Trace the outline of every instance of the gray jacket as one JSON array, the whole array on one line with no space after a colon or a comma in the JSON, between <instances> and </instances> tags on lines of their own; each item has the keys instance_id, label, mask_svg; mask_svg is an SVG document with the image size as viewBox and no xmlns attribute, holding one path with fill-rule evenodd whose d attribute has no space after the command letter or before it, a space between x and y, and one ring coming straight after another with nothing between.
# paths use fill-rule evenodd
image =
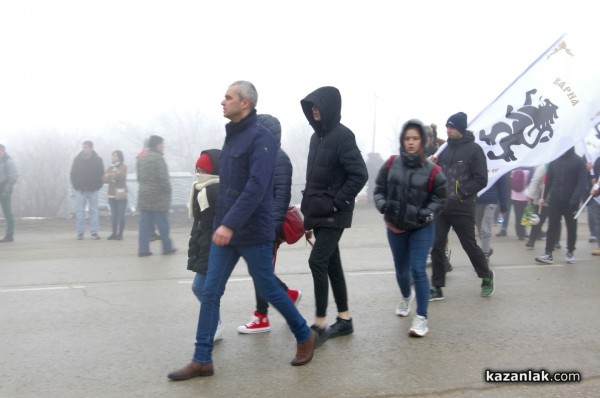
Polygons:
<instances>
[{"instance_id":1,"label":"gray jacket","mask_svg":"<svg viewBox=\"0 0 600 398\"><path fill-rule=\"evenodd\" d=\"M0 158L0 194L11 194L13 189L14 185L18 179L18 174L15 162L7 153L3 153L5 154Z\"/></svg>"}]
</instances>

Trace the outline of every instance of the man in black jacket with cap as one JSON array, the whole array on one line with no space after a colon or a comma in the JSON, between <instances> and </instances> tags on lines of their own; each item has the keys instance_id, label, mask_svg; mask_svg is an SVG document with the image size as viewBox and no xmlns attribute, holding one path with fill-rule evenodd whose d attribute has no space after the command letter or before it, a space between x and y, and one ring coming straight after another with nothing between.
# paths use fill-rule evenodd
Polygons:
<instances>
[{"instance_id":1,"label":"man in black jacket with cap","mask_svg":"<svg viewBox=\"0 0 600 398\"><path fill-rule=\"evenodd\" d=\"M460 112L450 116L446 124L448 139L446 148L435 161L440 165L447 179L448 187L448 195L445 208L435 222L435 236L432 251L432 286L429 301L442 300L444 296L441 288L445 286L445 265L446 259L444 249L447 243L450 228L454 229L478 276L482 279L481 290L481 296L486 297L492 295L494 291L494 273L489 268L486 256L478 245L475 236L475 214L477 193L487 185L487 160L481 147L475 142L473 133L467 130L467 114Z\"/></svg>"}]
</instances>

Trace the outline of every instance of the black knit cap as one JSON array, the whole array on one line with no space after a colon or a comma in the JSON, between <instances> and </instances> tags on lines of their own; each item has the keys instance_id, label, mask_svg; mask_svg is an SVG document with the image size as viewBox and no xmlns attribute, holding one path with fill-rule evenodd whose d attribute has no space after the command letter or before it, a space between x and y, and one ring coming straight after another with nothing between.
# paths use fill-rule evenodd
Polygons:
<instances>
[{"instance_id":1,"label":"black knit cap","mask_svg":"<svg viewBox=\"0 0 600 398\"><path fill-rule=\"evenodd\" d=\"M446 127L453 127L464 135L466 133L467 127L467 116L464 112L459 112L455 114L451 116L450 116L446 124Z\"/></svg>"}]
</instances>

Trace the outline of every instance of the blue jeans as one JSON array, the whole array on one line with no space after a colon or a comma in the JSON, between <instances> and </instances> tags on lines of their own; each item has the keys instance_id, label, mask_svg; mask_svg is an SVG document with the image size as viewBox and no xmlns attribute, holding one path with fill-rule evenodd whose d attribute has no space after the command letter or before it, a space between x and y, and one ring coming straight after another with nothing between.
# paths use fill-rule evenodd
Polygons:
<instances>
[{"instance_id":1,"label":"blue jeans","mask_svg":"<svg viewBox=\"0 0 600 398\"><path fill-rule=\"evenodd\" d=\"M434 226L431 222L428 226L419 229L396 234L387 228L388 241L392 252L396 273L397 282L403 297L408 298L411 294L411 275L414 282L417 306L417 314L422 316L427 317L427 313L430 287L426 271L426 259L433 242L434 236Z\"/></svg>"},{"instance_id":2,"label":"blue jeans","mask_svg":"<svg viewBox=\"0 0 600 398\"><path fill-rule=\"evenodd\" d=\"M273 249L272 242L266 242L261 244L249 245L236 245L218 246L211 243L208 268L204 288L201 294L201 304L196 336L195 351L193 361L202 364L212 363L213 340L220 316L220 302L227 282L240 257L246 261L249 272L255 282L260 295L274 306L286 320L298 343L305 343L310 337L310 330L305 320L298 311L285 291L281 288L276 279L273 270Z\"/></svg>"},{"instance_id":3,"label":"blue jeans","mask_svg":"<svg viewBox=\"0 0 600 398\"><path fill-rule=\"evenodd\" d=\"M91 234L97 234L98 232L99 221L98 206L98 191L75 191L76 201L76 227L78 235L83 235L85 231L85 213L86 201L89 205L90 221L90 230Z\"/></svg>"},{"instance_id":4,"label":"blue jeans","mask_svg":"<svg viewBox=\"0 0 600 398\"><path fill-rule=\"evenodd\" d=\"M202 274L197 272L195 275L192 285L192 290L194 294L201 303L202 297L202 293L204 289L206 278L206 274Z\"/></svg>"},{"instance_id":5,"label":"blue jeans","mask_svg":"<svg viewBox=\"0 0 600 398\"><path fill-rule=\"evenodd\" d=\"M113 198L109 198L109 205L111 210L112 220L112 234L116 236L122 236L124 230L125 224L125 216L127 205L127 199L123 199L117 200Z\"/></svg>"},{"instance_id":6,"label":"blue jeans","mask_svg":"<svg viewBox=\"0 0 600 398\"><path fill-rule=\"evenodd\" d=\"M163 253L171 251L173 249L171 240L169 236L169 220L168 211L161 212L156 211L140 210L140 217L139 225L138 252L141 253L146 253L150 252L150 239L151 235L154 231L154 225L157 225L162 242L162 249Z\"/></svg>"}]
</instances>

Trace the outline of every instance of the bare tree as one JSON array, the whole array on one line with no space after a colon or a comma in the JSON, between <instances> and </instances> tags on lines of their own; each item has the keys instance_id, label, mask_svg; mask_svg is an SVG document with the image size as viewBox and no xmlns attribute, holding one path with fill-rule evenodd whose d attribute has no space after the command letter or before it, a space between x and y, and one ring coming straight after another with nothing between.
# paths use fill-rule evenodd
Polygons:
<instances>
[{"instance_id":1,"label":"bare tree","mask_svg":"<svg viewBox=\"0 0 600 398\"><path fill-rule=\"evenodd\" d=\"M65 217L70 213L69 188L70 184L69 177L70 164L73 157L73 139L54 131L38 131L21 135L22 144L18 145L13 155L17 163L20 177L15 189L13 206L16 214L20 216Z\"/></svg>"},{"instance_id":2,"label":"bare tree","mask_svg":"<svg viewBox=\"0 0 600 398\"><path fill-rule=\"evenodd\" d=\"M170 171L186 171L193 172L195 162L202 150L214 148L221 148L225 137L224 127L224 123L219 122L203 114L199 111L191 113L179 113L175 112L160 115L156 122L156 126L157 132L161 132L167 143L167 150L165 154Z\"/></svg>"}]
</instances>

